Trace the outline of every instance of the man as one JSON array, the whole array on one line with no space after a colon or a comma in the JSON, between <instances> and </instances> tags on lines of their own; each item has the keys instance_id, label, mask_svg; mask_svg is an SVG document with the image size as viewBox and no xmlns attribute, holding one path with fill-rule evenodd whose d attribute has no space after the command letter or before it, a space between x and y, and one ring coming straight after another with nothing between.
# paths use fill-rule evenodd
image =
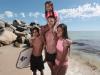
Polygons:
<instances>
[{"instance_id":1,"label":"man","mask_svg":"<svg viewBox=\"0 0 100 75\"><path fill-rule=\"evenodd\" d=\"M53 68L55 64L56 52L56 40L57 42L56 37L56 33L54 32L54 28L56 21L55 17L51 16L50 15L47 19L48 23L47 21L48 31L46 31L45 36L46 50L46 60L50 68L51 72L52 75L54 75L54 69Z\"/></svg>"}]
</instances>

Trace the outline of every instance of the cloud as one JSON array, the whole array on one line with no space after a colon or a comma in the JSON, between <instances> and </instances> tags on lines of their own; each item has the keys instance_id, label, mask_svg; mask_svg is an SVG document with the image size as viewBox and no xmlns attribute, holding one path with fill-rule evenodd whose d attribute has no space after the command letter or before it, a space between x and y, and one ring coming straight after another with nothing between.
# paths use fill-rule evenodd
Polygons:
<instances>
[{"instance_id":1,"label":"cloud","mask_svg":"<svg viewBox=\"0 0 100 75\"><path fill-rule=\"evenodd\" d=\"M19 14L24 18L25 18L25 14L26 13L22 12Z\"/></svg>"},{"instance_id":2,"label":"cloud","mask_svg":"<svg viewBox=\"0 0 100 75\"><path fill-rule=\"evenodd\" d=\"M31 17L37 18L40 14L39 12L33 12L35 13L30 12L29 15Z\"/></svg>"},{"instance_id":3,"label":"cloud","mask_svg":"<svg viewBox=\"0 0 100 75\"><path fill-rule=\"evenodd\" d=\"M30 12L29 15L29 17L32 17L36 18L40 17L44 17L44 14L40 12L33 12L35 13Z\"/></svg>"},{"instance_id":4,"label":"cloud","mask_svg":"<svg viewBox=\"0 0 100 75\"><path fill-rule=\"evenodd\" d=\"M4 18L4 14L0 14L0 19L3 19Z\"/></svg>"},{"instance_id":5,"label":"cloud","mask_svg":"<svg viewBox=\"0 0 100 75\"><path fill-rule=\"evenodd\" d=\"M70 21L74 18L83 18L81 19L85 18L98 17L100 17L100 4L96 3L91 3L93 4L89 3L87 4L81 5L75 8L71 8L67 9L68 8L57 10L56 10L58 13L61 21L62 20L66 20L66 18L69 22ZM24 12L15 13L9 10L5 11L3 12L5 13L0 13L0 19L5 18L18 18L23 17L24 18L28 17L32 18L33 16L33 18L39 20L37 19L43 18L41 19L45 18L44 13L40 12L28 12L26 13L28 14L24 14L27 12Z\"/></svg>"},{"instance_id":6,"label":"cloud","mask_svg":"<svg viewBox=\"0 0 100 75\"><path fill-rule=\"evenodd\" d=\"M39 12L35 12L33 16L36 18L41 14Z\"/></svg>"},{"instance_id":7,"label":"cloud","mask_svg":"<svg viewBox=\"0 0 100 75\"><path fill-rule=\"evenodd\" d=\"M63 9L57 11L60 17L60 19L71 18L88 18L95 17L99 16L100 18L100 5L96 3L92 3L94 4L85 4L81 6L78 6L77 8Z\"/></svg>"},{"instance_id":8,"label":"cloud","mask_svg":"<svg viewBox=\"0 0 100 75\"><path fill-rule=\"evenodd\" d=\"M29 14L29 17L32 17L33 15L33 13L31 11Z\"/></svg>"},{"instance_id":9,"label":"cloud","mask_svg":"<svg viewBox=\"0 0 100 75\"><path fill-rule=\"evenodd\" d=\"M6 17L11 18L14 16L13 12L9 11L5 11L4 14Z\"/></svg>"},{"instance_id":10,"label":"cloud","mask_svg":"<svg viewBox=\"0 0 100 75\"><path fill-rule=\"evenodd\" d=\"M45 18L45 14L42 14L42 17Z\"/></svg>"},{"instance_id":11,"label":"cloud","mask_svg":"<svg viewBox=\"0 0 100 75\"><path fill-rule=\"evenodd\" d=\"M16 13L15 13L11 11L4 11L4 13L0 13L0 19L5 18L18 18L22 17L25 18L26 16L24 12Z\"/></svg>"},{"instance_id":12,"label":"cloud","mask_svg":"<svg viewBox=\"0 0 100 75\"><path fill-rule=\"evenodd\" d=\"M14 13L14 17L18 17L18 14L16 13Z\"/></svg>"}]
</instances>

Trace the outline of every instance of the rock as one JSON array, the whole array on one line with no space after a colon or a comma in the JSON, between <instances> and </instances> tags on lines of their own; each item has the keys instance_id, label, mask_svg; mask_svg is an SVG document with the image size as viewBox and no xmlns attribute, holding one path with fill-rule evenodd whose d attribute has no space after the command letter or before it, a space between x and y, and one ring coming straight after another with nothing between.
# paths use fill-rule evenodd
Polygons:
<instances>
[{"instance_id":1,"label":"rock","mask_svg":"<svg viewBox=\"0 0 100 75\"><path fill-rule=\"evenodd\" d=\"M6 45L11 44L15 39L16 41L16 37L17 37L14 33L10 31L4 30L4 31L0 37L0 39L1 43L2 43Z\"/></svg>"}]
</instances>

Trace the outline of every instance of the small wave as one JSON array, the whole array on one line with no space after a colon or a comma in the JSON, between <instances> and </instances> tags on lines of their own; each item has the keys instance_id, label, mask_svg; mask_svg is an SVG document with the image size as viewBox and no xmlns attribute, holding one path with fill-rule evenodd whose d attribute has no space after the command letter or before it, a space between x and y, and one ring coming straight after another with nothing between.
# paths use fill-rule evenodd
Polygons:
<instances>
[{"instance_id":1,"label":"small wave","mask_svg":"<svg viewBox=\"0 0 100 75\"><path fill-rule=\"evenodd\" d=\"M79 39L81 40L76 40L72 43L73 45L72 44L73 50L75 49L76 50L82 51L88 53L96 54L100 56L100 41L94 40L85 40Z\"/></svg>"}]
</instances>

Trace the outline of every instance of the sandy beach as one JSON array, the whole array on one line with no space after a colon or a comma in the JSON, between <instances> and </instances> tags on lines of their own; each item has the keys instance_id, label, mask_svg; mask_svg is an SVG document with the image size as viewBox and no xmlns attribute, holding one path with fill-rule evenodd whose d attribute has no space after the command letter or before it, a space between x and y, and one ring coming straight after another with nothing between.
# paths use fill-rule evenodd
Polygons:
<instances>
[{"instance_id":1,"label":"sandy beach","mask_svg":"<svg viewBox=\"0 0 100 75\"><path fill-rule=\"evenodd\" d=\"M16 62L19 54L21 50L23 50L22 46L21 48L16 48L11 45L7 45L9 46L0 47L0 75L32 75L32 73L30 69L31 68L17 69L16 66ZM72 52L69 58L69 67L67 71L66 75L100 75L100 69L95 66L92 65L87 62L86 60L86 63L84 59L83 61L78 54L77 56L77 52L76 54L73 52ZM44 75L50 75L50 71L48 67L47 63L45 63Z\"/></svg>"}]
</instances>

